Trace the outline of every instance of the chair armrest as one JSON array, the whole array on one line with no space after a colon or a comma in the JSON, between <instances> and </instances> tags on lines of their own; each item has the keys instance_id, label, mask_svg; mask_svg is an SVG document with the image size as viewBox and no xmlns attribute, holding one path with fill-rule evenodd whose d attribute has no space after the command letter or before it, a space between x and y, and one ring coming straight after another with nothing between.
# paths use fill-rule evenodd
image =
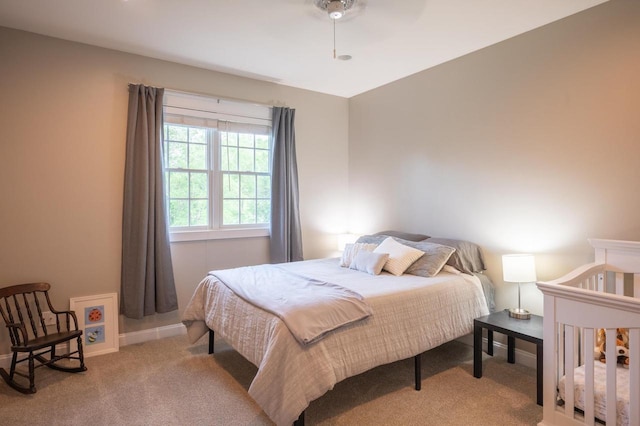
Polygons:
<instances>
[{"instance_id":1,"label":"chair armrest","mask_svg":"<svg viewBox=\"0 0 640 426\"><path fill-rule=\"evenodd\" d=\"M78 330L78 321L76 316L75 311L68 310L64 311L59 311L52 309L51 308L51 312L57 316L63 315L66 316L66 321L67 327L70 331L71 330L71 326L69 318L73 319L73 322L74 330ZM56 319L58 321L59 321L57 317Z\"/></svg>"},{"instance_id":2,"label":"chair armrest","mask_svg":"<svg viewBox=\"0 0 640 426\"><path fill-rule=\"evenodd\" d=\"M14 346L21 346L26 345L28 339L28 335L26 329L23 324L17 323L7 323L5 327L9 328L10 334L12 337L12 341L14 337L16 342L13 342Z\"/></svg>"}]
</instances>

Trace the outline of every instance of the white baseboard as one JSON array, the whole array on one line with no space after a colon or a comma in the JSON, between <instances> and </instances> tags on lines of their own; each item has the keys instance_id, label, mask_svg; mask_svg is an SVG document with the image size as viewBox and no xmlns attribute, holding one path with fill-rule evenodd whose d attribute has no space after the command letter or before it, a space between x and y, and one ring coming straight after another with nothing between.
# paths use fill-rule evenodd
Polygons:
<instances>
[{"instance_id":1,"label":"white baseboard","mask_svg":"<svg viewBox=\"0 0 640 426\"><path fill-rule=\"evenodd\" d=\"M536 354L516 348L515 351L515 363L523 365L534 369L537 367L536 358ZM507 345L495 340L493 341L494 348L494 357L497 355L501 357L507 358ZM459 341L472 347L473 347L473 334L469 334L456 339ZM487 338L483 337L482 341L483 351L487 351L488 343Z\"/></svg>"},{"instance_id":2,"label":"white baseboard","mask_svg":"<svg viewBox=\"0 0 640 426\"><path fill-rule=\"evenodd\" d=\"M170 337L186 334L186 327L181 323L138 331L120 334L119 337L119 345L122 346L133 344Z\"/></svg>"},{"instance_id":3,"label":"white baseboard","mask_svg":"<svg viewBox=\"0 0 640 426\"><path fill-rule=\"evenodd\" d=\"M186 327L180 323L155 328L120 334L119 337L119 346L124 346L169 337L186 334ZM0 367L2 368L9 369L11 365L12 353L0 355ZM57 346L57 351L61 352L68 351L68 346L66 343Z\"/></svg>"}]
</instances>

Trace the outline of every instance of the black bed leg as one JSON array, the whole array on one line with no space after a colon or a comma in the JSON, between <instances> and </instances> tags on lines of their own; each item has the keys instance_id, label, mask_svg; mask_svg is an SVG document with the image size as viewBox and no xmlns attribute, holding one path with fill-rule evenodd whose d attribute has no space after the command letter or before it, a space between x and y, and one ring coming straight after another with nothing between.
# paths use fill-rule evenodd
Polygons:
<instances>
[{"instance_id":1,"label":"black bed leg","mask_svg":"<svg viewBox=\"0 0 640 426\"><path fill-rule=\"evenodd\" d=\"M296 421L295 420L293 425L296 426L304 426L305 420L305 411L303 411L300 415L298 419Z\"/></svg>"},{"instance_id":2,"label":"black bed leg","mask_svg":"<svg viewBox=\"0 0 640 426\"><path fill-rule=\"evenodd\" d=\"M209 343L208 352L209 354L213 354L214 352L214 331L211 329L209 329Z\"/></svg>"},{"instance_id":3,"label":"black bed leg","mask_svg":"<svg viewBox=\"0 0 640 426\"><path fill-rule=\"evenodd\" d=\"M414 357L415 371L415 390L417 391L421 390L421 354L419 354Z\"/></svg>"}]
</instances>

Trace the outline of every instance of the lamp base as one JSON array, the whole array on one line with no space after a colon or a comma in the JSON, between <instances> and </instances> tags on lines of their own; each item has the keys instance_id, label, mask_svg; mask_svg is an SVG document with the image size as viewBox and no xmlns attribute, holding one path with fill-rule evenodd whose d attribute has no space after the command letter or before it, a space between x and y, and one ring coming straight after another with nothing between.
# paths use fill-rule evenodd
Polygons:
<instances>
[{"instance_id":1,"label":"lamp base","mask_svg":"<svg viewBox=\"0 0 640 426\"><path fill-rule=\"evenodd\" d=\"M510 309L509 310L509 316L513 318L526 320L524 319L530 319L531 315L530 312L524 309L518 308L512 308Z\"/></svg>"}]
</instances>

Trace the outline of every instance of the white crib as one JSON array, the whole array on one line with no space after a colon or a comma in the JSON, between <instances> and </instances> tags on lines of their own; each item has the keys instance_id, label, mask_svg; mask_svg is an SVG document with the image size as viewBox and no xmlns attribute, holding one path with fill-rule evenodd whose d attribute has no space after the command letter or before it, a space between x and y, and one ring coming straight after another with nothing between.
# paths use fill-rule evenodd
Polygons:
<instances>
[{"instance_id":1,"label":"white crib","mask_svg":"<svg viewBox=\"0 0 640 426\"><path fill-rule=\"evenodd\" d=\"M595 262L580 267L563 277L553 281L536 283L544 296L544 326L543 419L539 426L558 425L592 425L596 422L611 425L625 425L640 426L640 242L591 239L590 243L595 249ZM629 328L629 365L626 369L616 363L616 328ZM595 336L598 328L606 328L606 365L594 359Z\"/></svg>"}]
</instances>

